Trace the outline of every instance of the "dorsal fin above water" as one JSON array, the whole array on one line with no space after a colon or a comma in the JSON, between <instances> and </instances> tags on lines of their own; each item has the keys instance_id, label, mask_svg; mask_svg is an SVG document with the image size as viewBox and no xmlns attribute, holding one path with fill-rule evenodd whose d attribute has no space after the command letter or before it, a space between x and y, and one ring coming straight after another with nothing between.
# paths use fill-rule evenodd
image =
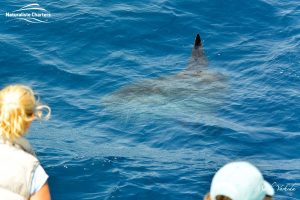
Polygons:
<instances>
[{"instance_id":1,"label":"dorsal fin above water","mask_svg":"<svg viewBox=\"0 0 300 200\"><path fill-rule=\"evenodd\" d=\"M202 43L199 33L198 33L195 39L194 46L195 49L200 48L198 47L202 47Z\"/></svg>"},{"instance_id":2,"label":"dorsal fin above water","mask_svg":"<svg viewBox=\"0 0 300 200\"><path fill-rule=\"evenodd\" d=\"M202 43L199 32L196 36L194 43L194 48L192 50L192 57L194 60L198 60L199 62L199 58L201 60L205 60L206 59L204 53ZM202 61L200 62L203 63Z\"/></svg>"},{"instance_id":3,"label":"dorsal fin above water","mask_svg":"<svg viewBox=\"0 0 300 200\"><path fill-rule=\"evenodd\" d=\"M181 75L188 75L186 74L193 75L198 75L202 72L203 68L207 67L208 63L207 59L204 52L202 45L202 41L201 40L199 32L196 36L192 50L192 54L187 67L186 69L178 73L179 77Z\"/></svg>"}]
</instances>

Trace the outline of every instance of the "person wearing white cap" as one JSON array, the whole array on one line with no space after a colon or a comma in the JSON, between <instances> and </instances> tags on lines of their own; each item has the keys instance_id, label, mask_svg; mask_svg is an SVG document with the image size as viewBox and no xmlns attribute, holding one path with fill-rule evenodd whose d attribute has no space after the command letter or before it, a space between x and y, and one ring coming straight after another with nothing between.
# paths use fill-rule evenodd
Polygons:
<instances>
[{"instance_id":1,"label":"person wearing white cap","mask_svg":"<svg viewBox=\"0 0 300 200\"><path fill-rule=\"evenodd\" d=\"M213 178L211 185L210 191L204 198L204 200L272 200L272 196L274 195L274 190L270 184L264 180L263 176L257 168L248 162L243 162L232 162L227 164L217 171Z\"/></svg>"}]
</instances>

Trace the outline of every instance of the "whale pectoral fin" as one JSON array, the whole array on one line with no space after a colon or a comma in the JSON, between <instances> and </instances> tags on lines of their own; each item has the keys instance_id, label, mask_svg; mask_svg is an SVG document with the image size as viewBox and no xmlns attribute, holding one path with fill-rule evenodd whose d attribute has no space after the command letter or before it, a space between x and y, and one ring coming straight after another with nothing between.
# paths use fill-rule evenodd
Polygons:
<instances>
[{"instance_id":1,"label":"whale pectoral fin","mask_svg":"<svg viewBox=\"0 0 300 200\"><path fill-rule=\"evenodd\" d=\"M196 49L203 46L202 45L201 39L199 34L198 33L195 39L194 48Z\"/></svg>"}]
</instances>

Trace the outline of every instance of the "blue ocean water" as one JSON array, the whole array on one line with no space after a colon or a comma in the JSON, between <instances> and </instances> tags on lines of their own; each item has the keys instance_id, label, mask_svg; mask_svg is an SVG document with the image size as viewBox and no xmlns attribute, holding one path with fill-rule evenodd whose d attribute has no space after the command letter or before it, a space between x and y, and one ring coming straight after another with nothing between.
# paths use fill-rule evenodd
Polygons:
<instances>
[{"instance_id":1,"label":"blue ocean water","mask_svg":"<svg viewBox=\"0 0 300 200\"><path fill-rule=\"evenodd\" d=\"M264 0L243 1L233 0L168 1L164 0L134 1L81 1L18 1L0 2L0 87L17 82L32 86L44 102L50 106L53 112L51 120L42 123L36 122L32 124L28 137L35 149L42 164L50 176L49 182L53 199L78 199L82 200L107 199L201 199L208 190L215 171L228 162L238 160L250 161L261 170L266 180L273 184L276 192L275 199L300 199L300 38L300 6L297 0L286 1ZM136 102L135 93L130 96L134 101L127 102L126 93L123 99L113 99L122 104L117 106L105 104L104 99L128 86L150 80L173 75L185 69L188 63L194 39L198 32L201 36L205 52L209 62L208 70L218 71L228 78L221 83L221 89L202 90L193 97L194 92L185 89L180 102L174 101L177 93L170 93L171 100L144 93L136 97L142 102ZM33 3L37 3L51 13L48 23L32 23L8 17L4 14ZM285 186L292 189L284 191Z\"/></svg>"}]
</instances>

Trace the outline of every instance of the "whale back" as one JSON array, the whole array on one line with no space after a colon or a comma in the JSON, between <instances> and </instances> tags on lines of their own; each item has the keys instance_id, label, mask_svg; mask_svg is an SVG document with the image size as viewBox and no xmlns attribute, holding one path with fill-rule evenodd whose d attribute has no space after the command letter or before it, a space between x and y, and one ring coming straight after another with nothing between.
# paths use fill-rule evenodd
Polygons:
<instances>
[{"instance_id":1,"label":"whale back","mask_svg":"<svg viewBox=\"0 0 300 200\"><path fill-rule=\"evenodd\" d=\"M202 46L202 42L199 34L197 34L192 50L192 54L187 68L176 74L154 78L143 79L132 84L126 85L111 93L101 98L102 103L108 113L115 113L116 116L122 117L122 120L127 121L132 119L135 123L137 119L149 121L149 119L160 119L163 117L170 119L174 117L176 120L180 119L192 121L195 120L195 116L213 116L216 108L223 104L223 99L226 93L226 79L224 75L207 68L208 63Z\"/></svg>"}]
</instances>

